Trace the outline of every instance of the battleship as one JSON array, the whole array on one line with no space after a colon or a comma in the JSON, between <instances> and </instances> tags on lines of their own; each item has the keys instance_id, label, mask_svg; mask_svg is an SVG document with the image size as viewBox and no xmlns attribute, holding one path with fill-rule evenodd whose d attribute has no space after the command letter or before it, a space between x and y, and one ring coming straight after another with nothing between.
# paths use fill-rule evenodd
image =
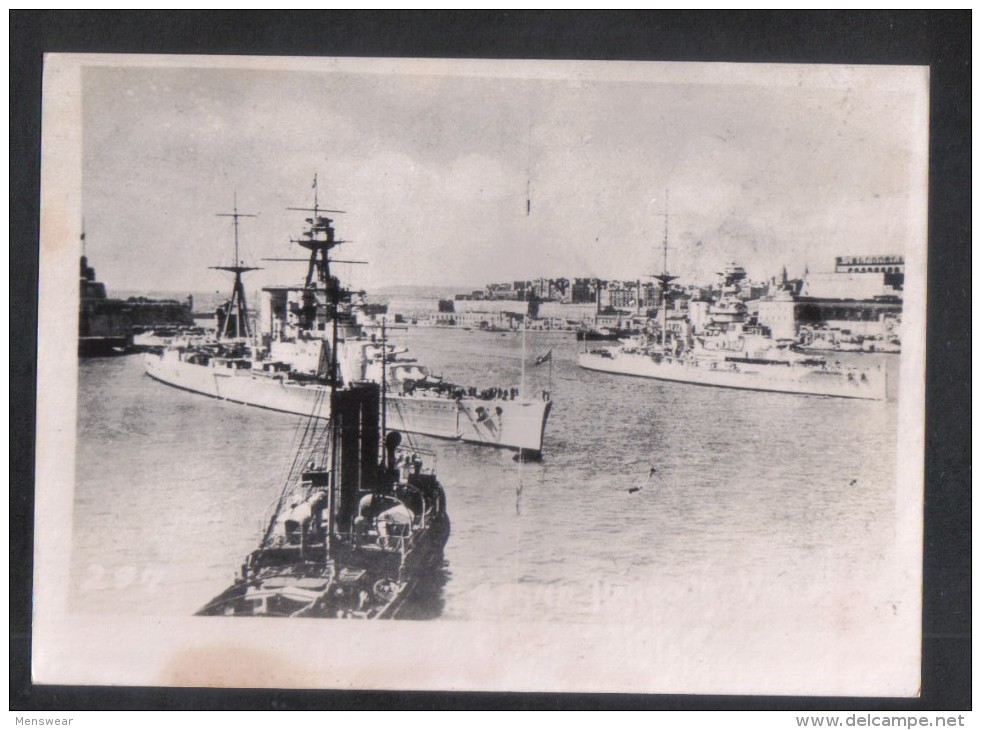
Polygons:
<instances>
[{"instance_id":1,"label":"battleship","mask_svg":"<svg viewBox=\"0 0 981 730\"><path fill-rule=\"evenodd\" d=\"M341 387L334 348L326 400L320 405L331 414L325 424L312 413L290 470L256 549L249 554L233 584L207 603L196 615L331 618L372 620L397 618L413 596L440 571L450 530L444 490L435 476L435 455L416 448L404 448L399 431L388 431L383 417L382 388L375 382L354 382Z\"/></svg>"},{"instance_id":2,"label":"battleship","mask_svg":"<svg viewBox=\"0 0 981 730\"><path fill-rule=\"evenodd\" d=\"M618 345L591 349L578 354L579 367L607 373L715 387L818 396L876 400L887 400L887 377L884 369L849 367L796 351L790 344L773 341L761 326L748 324L746 307L736 295L739 280L746 275L742 268L731 264L724 274L725 282L718 298L709 307L710 322L705 331L698 335L692 333L690 323L682 322L680 328L669 332L667 322L670 285L677 277L669 274L667 266L668 217L665 213L664 258L661 273L653 276L661 285L660 330L624 340Z\"/></svg>"},{"instance_id":3,"label":"battleship","mask_svg":"<svg viewBox=\"0 0 981 730\"><path fill-rule=\"evenodd\" d=\"M372 381L385 387L385 417L394 430L510 449L530 458L541 456L544 433L552 403L548 390L528 398L519 386L482 388L454 384L434 374L388 343L382 326L369 334L362 325L363 293L344 290L330 268L331 263L365 263L331 258L331 250L346 241L338 239L329 214L340 212L319 207L315 187L313 208L292 208L312 214L300 238L292 240L310 253L308 258L269 260L307 262L307 275L302 286L264 287L257 328L252 324L241 276L255 268L242 266L238 259L238 221L247 215L234 210L235 230L236 259L231 266L215 267L235 274L232 297L222 311L216 341L190 346L181 343L145 354L145 370L151 377L166 384L228 401L306 416L315 412L330 417L321 405L327 398L327 363L336 361L341 384ZM332 315L327 296L336 289L340 304Z\"/></svg>"},{"instance_id":4,"label":"battleship","mask_svg":"<svg viewBox=\"0 0 981 730\"><path fill-rule=\"evenodd\" d=\"M707 351L694 351L676 355L664 352L659 346L624 346L582 352L578 357L579 367L596 371L707 386L808 395L877 400L886 400L886 374L882 369L855 368L832 364L817 358L751 357L744 355L723 355Z\"/></svg>"}]
</instances>

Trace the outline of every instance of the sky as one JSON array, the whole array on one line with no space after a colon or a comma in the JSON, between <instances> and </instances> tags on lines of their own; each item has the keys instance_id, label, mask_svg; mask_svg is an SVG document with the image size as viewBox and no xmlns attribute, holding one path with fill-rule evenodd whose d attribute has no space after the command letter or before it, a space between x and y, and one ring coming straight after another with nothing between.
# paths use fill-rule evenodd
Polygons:
<instances>
[{"instance_id":1,"label":"sky","mask_svg":"<svg viewBox=\"0 0 981 730\"><path fill-rule=\"evenodd\" d=\"M661 271L667 216L669 269L690 283L705 282L734 259L754 278L832 269L836 255L901 253L923 233L911 228L909 209L925 192L923 109L925 74L912 69L635 63L338 61L262 63L260 67L197 58L184 64L100 63L82 68L82 195L89 260L110 290L207 291L227 289L230 275L207 267L232 263L232 219L215 216L233 209L259 216L240 221L241 260L264 269L248 275L248 287L299 282L305 273L304 263L263 262L262 258L303 256L304 250L288 242L302 229L303 215L286 208L311 206L316 174L320 204L346 212L334 215L336 231L347 241L336 257L370 262L336 266L344 282L367 291L398 285L452 285L467 289L498 281L565 276L632 279Z\"/></svg>"}]
</instances>

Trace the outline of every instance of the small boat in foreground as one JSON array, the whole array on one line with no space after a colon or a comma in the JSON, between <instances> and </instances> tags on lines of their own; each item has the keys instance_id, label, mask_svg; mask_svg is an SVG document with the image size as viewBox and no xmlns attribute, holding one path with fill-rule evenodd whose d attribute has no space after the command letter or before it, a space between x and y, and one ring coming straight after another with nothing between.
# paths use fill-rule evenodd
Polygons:
<instances>
[{"instance_id":1,"label":"small boat in foreground","mask_svg":"<svg viewBox=\"0 0 981 730\"><path fill-rule=\"evenodd\" d=\"M248 555L234 584L207 603L196 615L205 616L250 616L373 619L397 618L419 586L431 583L443 567L443 551L450 533L445 494L435 475L435 454L418 449L404 449L400 432L387 430L381 418L383 390L374 382L353 383L339 389L334 381L330 390L328 421L310 418L304 437L257 548Z\"/></svg>"}]
</instances>

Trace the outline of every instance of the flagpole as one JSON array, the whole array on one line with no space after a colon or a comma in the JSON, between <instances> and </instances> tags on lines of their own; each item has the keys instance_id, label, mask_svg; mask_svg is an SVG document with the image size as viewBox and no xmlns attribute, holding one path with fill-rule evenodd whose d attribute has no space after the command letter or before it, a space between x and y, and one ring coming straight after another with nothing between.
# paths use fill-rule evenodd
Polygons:
<instances>
[{"instance_id":1,"label":"flagpole","mask_svg":"<svg viewBox=\"0 0 981 730\"><path fill-rule=\"evenodd\" d=\"M383 314L382 319L381 333L382 341L381 352L382 378L381 401L381 429L383 449L384 454L384 444L387 433L387 352L386 329L386 322L387 316Z\"/></svg>"},{"instance_id":2,"label":"flagpole","mask_svg":"<svg viewBox=\"0 0 981 730\"><path fill-rule=\"evenodd\" d=\"M522 343L521 366L521 392L520 394L522 398L526 398L525 387L525 371L526 349L526 333L527 312L523 315L522 324Z\"/></svg>"},{"instance_id":3,"label":"flagpole","mask_svg":"<svg viewBox=\"0 0 981 730\"><path fill-rule=\"evenodd\" d=\"M548 390L550 394L552 387L553 365L553 354L550 348L549 355L549 383Z\"/></svg>"}]
</instances>

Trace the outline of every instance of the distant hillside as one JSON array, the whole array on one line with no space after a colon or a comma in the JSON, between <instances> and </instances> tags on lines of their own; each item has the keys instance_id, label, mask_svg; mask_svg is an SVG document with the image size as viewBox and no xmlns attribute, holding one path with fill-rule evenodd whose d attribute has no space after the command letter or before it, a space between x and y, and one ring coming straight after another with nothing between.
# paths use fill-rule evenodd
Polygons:
<instances>
[{"instance_id":1,"label":"distant hillside","mask_svg":"<svg viewBox=\"0 0 981 730\"><path fill-rule=\"evenodd\" d=\"M469 292L474 288L462 285L457 286L397 285L395 286L383 287L368 292L367 297L370 302L386 303L394 299L452 299L456 294Z\"/></svg>"},{"instance_id":2,"label":"distant hillside","mask_svg":"<svg viewBox=\"0 0 981 730\"><path fill-rule=\"evenodd\" d=\"M394 299L451 299L457 294L471 292L475 287L462 285L456 286L398 285L378 288L367 293L367 300L373 303L386 304ZM143 297L157 299L170 299L185 302L189 293L194 296L194 311L205 311L212 310L227 300L230 292L224 291L199 292L149 291L119 290L109 292L110 297L125 299L131 297ZM246 297L251 307L259 301L259 290L247 290Z\"/></svg>"},{"instance_id":3,"label":"distant hillside","mask_svg":"<svg viewBox=\"0 0 981 730\"><path fill-rule=\"evenodd\" d=\"M140 297L152 299L168 299L178 301L182 303L186 302L189 294L194 298L194 311L213 310L228 298L228 293L214 292L163 291L157 290L144 291L128 290L110 290L108 293L111 298L126 299L133 297ZM257 301L258 292L246 292L248 302Z\"/></svg>"}]
</instances>

